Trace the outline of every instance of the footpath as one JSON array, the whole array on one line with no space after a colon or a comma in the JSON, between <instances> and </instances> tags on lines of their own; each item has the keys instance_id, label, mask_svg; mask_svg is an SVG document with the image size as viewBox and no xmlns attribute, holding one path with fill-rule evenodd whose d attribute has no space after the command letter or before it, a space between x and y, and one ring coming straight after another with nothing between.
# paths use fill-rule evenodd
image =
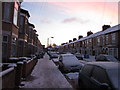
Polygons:
<instances>
[{"instance_id":1,"label":"footpath","mask_svg":"<svg viewBox=\"0 0 120 90\"><path fill-rule=\"evenodd\" d=\"M72 87L63 75L59 70L55 64L54 64L52 60L49 60L49 56L46 54L45 54L43 59L38 59L38 61L35 67L34 68L34 69L31 74L26 80L27 81L24 81L21 83L25 85L20 88L22 89L26 89L24 88L28 89L27 88L29 89L31 88L35 89L38 88L36 89L43 88L67 88L72 89Z\"/></svg>"}]
</instances>

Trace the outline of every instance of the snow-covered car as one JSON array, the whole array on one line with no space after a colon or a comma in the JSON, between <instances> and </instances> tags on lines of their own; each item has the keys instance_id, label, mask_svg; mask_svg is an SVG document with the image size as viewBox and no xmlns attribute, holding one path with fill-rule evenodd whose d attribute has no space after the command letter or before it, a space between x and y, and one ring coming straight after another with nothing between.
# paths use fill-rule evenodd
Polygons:
<instances>
[{"instance_id":1,"label":"snow-covered car","mask_svg":"<svg viewBox=\"0 0 120 90\"><path fill-rule=\"evenodd\" d=\"M81 54L80 53L76 53L74 54L78 59L79 60L83 60L83 58Z\"/></svg>"},{"instance_id":2,"label":"snow-covered car","mask_svg":"<svg viewBox=\"0 0 120 90\"><path fill-rule=\"evenodd\" d=\"M85 89L89 90L91 89L94 90L120 90L120 86L119 88L120 84L119 73L120 67L120 63L116 62L90 62L88 63L82 67L82 68L79 73L78 81L79 87L84 89L87 90Z\"/></svg>"},{"instance_id":3,"label":"snow-covered car","mask_svg":"<svg viewBox=\"0 0 120 90\"><path fill-rule=\"evenodd\" d=\"M58 59L59 59L59 68L61 72L76 72L80 70L83 65L82 63L81 65L75 55L71 54L61 54Z\"/></svg>"},{"instance_id":4,"label":"snow-covered car","mask_svg":"<svg viewBox=\"0 0 120 90\"><path fill-rule=\"evenodd\" d=\"M48 54L50 57L50 59L54 58L58 58L58 54L55 52L49 52L49 54Z\"/></svg>"},{"instance_id":5,"label":"snow-covered car","mask_svg":"<svg viewBox=\"0 0 120 90\"><path fill-rule=\"evenodd\" d=\"M118 62L118 60L114 57L111 55L101 54L97 56L96 57L96 61L107 61Z\"/></svg>"}]
</instances>

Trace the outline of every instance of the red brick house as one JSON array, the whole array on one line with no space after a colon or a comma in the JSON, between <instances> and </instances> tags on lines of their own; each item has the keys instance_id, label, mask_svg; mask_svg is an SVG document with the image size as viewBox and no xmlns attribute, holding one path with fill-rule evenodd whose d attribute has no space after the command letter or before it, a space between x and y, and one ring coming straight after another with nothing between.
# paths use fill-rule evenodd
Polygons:
<instances>
[{"instance_id":1,"label":"red brick house","mask_svg":"<svg viewBox=\"0 0 120 90\"><path fill-rule=\"evenodd\" d=\"M110 25L105 25L103 26L103 30L98 32L85 37L81 38L78 40L71 42L70 43L59 46L59 51L63 51L67 52L70 51L68 52L73 52L73 51L75 48L77 53L78 51L82 54L84 55L85 54L92 55L96 56L94 55L98 55L102 53L110 55L112 55L118 59L120 60L120 24L112 27L108 26ZM78 44L79 42L79 46Z\"/></svg>"},{"instance_id":2,"label":"red brick house","mask_svg":"<svg viewBox=\"0 0 120 90\"><path fill-rule=\"evenodd\" d=\"M28 46L27 48L28 44L28 35L29 29L28 24L29 26L28 19L30 16L28 11L23 9L20 9L20 21L19 28L19 32L18 39L19 37L18 42L18 56L21 56L19 57L23 56L27 56L28 50Z\"/></svg>"},{"instance_id":3,"label":"red brick house","mask_svg":"<svg viewBox=\"0 0 120 90\"><path fill-rule=\"evenodd\" d=\"M18 38L19 22L19 16L20 6L20 2L14 1L16 2L2 2L2 58L3 62L7 62L8 58L11 57L16 57L17 55L17 44L18 44L17 42Z\"/></svg>"}]
</instances>

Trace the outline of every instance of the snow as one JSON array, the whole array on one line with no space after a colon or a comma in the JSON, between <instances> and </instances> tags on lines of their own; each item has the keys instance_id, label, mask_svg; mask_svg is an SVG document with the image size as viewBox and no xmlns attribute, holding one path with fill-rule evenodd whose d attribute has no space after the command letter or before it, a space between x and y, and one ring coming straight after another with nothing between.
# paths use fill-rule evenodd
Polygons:
<instances>
[{"instance_id":1,"label":"snow","mask_svg":"<svg viewBox=\"0 0 120 90\"><path fill-rule=\"evenodd\" d=\"M63 59L63 63L67 66L79 65L79 62L76 58L72 57L64 57Z\"/></svg>"},{"instance_id":2,"label":"snow","mask_svg":"<svg viewBox=\"0 0 120 90\"><path fill-rule=\"evenodd\" d=\"M59 62L59 59L57 58L51 59L55 62Z\"/></svg>"},{"instance_id":3,"label":"snow","mask_svg":"<svg viewBox=\"0 0 120 90\"><path fill-rule=\"evenodd\" d=\"M62 55L62 59L63 57L62 62L64 66L64 69L67 70L71 71L72 70L76 70L77 69L78 70L84 65L80 63L79 62L75 55L71 54L64 54L66 55Z\"/></svg>"},{"instance_id":4,"label":"snow","mask_svg":"<svg viewBox=\"0 0 120 90\"><path fill-rule=\"evenodd\" d=\"M70 79L78 79L79 73L80 72L76 72L74 73L70 73L64 74Z\"/></svg>"},{"instance_id":5,"label":"snow","mask_svg":"<svg viewBox=\"0 0 120 90\"><path fill-rule=\"evenodd\" d=\"M118 69L118 67L120 64L120 63L116 62L89 62L86 64L91 64L99 66L107 70L116 69Z\"/></svg>"},{"instance_id":6,"label":"snow","mask_svg":"<svg viewBox=\"0 0 120 90\"><path fill-rule=\"evenodd\" d=\"M13 63L12 63L7 66L9 67L17 67L17 65Z\"/></svg>"},{"instance_id":7,"label":"snow","mask_svg":"<svg viewBox=\"0 0 120 90\"><path fill-rule=\"evenodd\" d=\"M23 88L39 88L37 89L42 88L40 89L45 88L72 88L72 87L68 82L64 76L59 70L53 62L52 60L49 60L49 56L46 54L45 54L43 59L38 60L37 64L36 65L34 68L33 72L31 74L27 79L28 80L21 82L24 84L26 84L21 88L25 89Z\"/></svg>"},{"instance_id":8,"label":"snow","mask_svg":"<svg viewBox=\"0 0 120 90\"><path fill-rule=\"evenodd\" d=\"M22 64L24 63L20 61L18 62L16 63L18 64Z\"/></svg>"},{"instance_id":9,"label":"snow","mask_svg":"<svg viewBox=\"0 0 120 90\"><path fill-rule=\"evenodd\" d=\"M13 69L14 71L14 67L12 67L10 68L5 70L1 72L0 73L0 77L3 76L8 73L12 71Z\"/></svg>"},{"instance_id":10,"label":"snow","mask_svg":"<svg viewBox=\"0 0 120 90\"><path fill-rule=\"evenodd\" d=\"M8 59L13 60L18 60L18 58L16 57L11 57Z\"/></svg>"},{"instance_id":11,"label":"snow","mask_svg":"<svg viewBox=\"0 0 120 90\"><path fill-rule=\"evenodd\" d=\"M32 58L24 57L19 57L19 59L30 60Z\"/></svg>"}]
</instances>

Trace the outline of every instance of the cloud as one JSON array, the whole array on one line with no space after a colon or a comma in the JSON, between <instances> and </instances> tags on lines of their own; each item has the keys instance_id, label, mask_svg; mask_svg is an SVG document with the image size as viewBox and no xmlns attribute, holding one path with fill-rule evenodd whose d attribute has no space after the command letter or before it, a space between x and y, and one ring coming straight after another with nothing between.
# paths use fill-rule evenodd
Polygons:
<instances>
[{"instance_id":1,"label":"cloud","mask_svg":"<svg viewBox=\"0 0 120 90\"><path fill-rule=\"evenodd\" d=\"M72 17L70 18L65 19L61 22L63 23L67 23L76 22L83 24L90 22L88 21L90 20L80 18Z\"/></svg>"}]
</instances>

